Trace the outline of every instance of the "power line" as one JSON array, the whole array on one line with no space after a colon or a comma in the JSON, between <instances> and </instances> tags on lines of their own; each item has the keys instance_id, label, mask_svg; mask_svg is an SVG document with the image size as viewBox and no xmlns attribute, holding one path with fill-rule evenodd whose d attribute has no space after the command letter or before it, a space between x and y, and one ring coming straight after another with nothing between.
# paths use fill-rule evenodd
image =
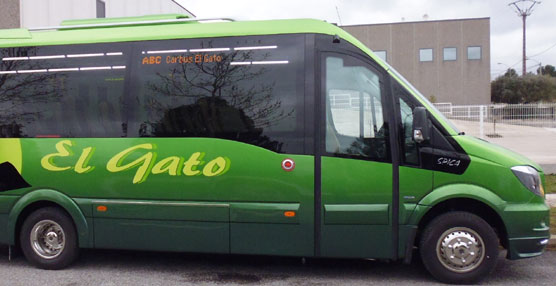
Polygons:
<instances>
[{"instance_id":1,"label":"power line","mask_svg":"<svg viewBox=\"0 0 556 286\"><path fill-rule=\"evenodd\" d=\"M523 27L523 43L522 62L523 60L522 67L522 75L526 75L526 59L527 61L526 52L526 18L531 15L532 11L536 4L540 4L540 1L532 0L518 0L508 4L508 6L514 6L518 15L518 16L522 17ZM522 3L521 8L517 3ZM528 2L530 5L526 8Z\"/></svg>"},{"instance_id":2,"label":"power line","mask_svg":"<svg viewBox=\"0 0 556 286\"><path fill-rule=\"evenodd\" d=\"M548 48L543 51L531 56L529 56L529 58L538 56L545 53L546 52L550 50L555 47L556 47L556 43L554 44Z\"/></svg>"},{"instance_id":3,"label":"power line","mask_svg":"<svg viewBox=\"0 0 556 286\"><path fill-rule=\"evenodd\" d=\"M335 6L339 22L340 26L342 26L342 23L338 7L336 6Z\"/></svg>"}]
</instances>

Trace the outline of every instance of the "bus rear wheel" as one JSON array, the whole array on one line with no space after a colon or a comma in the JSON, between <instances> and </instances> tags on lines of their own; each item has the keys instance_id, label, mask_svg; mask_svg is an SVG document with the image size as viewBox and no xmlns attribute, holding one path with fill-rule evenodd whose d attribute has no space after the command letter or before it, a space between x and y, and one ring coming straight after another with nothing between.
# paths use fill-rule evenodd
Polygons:
<instances>
[{"instance_id":1,"label":"bus rear wheel","mask_svg":"<svg viewBox=\"0 0 556 286\"><path fill-rule=\"evenodd\" d=\"M22 251L28 261L40 268L54 270L64 268L73 262L77 257L79 251L77 241L77 233L72 220L65 212L58 208L52 207L46 207L37 210L30 214L25 220L21 228L20 237L20 243Z\"/></svg>"},{"instance_id":2,"label":"bus rear wheel","mask_svg":"<svg viewBox=\"0 0 556 286\"><path fill-rule=\"evenodd\" d=\"M443 214L432 220L427 226L421 237L419 248L423 263L429 272L440 281L447 283L458 283L465 284L474 283L486 277L495 267L498 257L499 251L498 237L490 225L483 219L471 213L458 211Z\"/></svg>"}]
</instances>

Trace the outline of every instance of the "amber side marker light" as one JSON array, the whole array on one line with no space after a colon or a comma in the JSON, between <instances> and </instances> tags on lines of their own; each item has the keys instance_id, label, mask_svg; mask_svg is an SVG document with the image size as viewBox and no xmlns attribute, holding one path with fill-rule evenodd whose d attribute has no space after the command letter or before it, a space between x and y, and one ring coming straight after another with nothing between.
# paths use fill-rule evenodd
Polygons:
<instances>
[{"instance_id":1,"label":"amber side marker light","mask_svg":"<svg viewBox=\"0 0 556 286\"><path fill-rule=\"evenodd\" d=\"M293 211L285 211L284 214L285 217L295 217L296 215L297 214Z\"/></svg>"},{"instance_id":2,"label":"amber side marker light","mask_svg":"<svg viewBox=\"0 0 556 286\"><path fill-rule=\"evenodd\" d=\"M102 205L96 207L97 211L101 212L105 212L107 211L107 207Z\"/></svg>"}]
</instances>

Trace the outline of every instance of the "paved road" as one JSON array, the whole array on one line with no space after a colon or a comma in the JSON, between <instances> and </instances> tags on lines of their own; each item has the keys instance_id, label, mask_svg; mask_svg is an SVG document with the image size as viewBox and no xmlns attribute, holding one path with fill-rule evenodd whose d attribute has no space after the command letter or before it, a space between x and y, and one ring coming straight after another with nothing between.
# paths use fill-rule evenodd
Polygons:
<instances>
[{"instance_id":1,"label":"paved road","mask_svg":"<svg viewBox=\"0 0 556 286\"><path fill-rule=\"evenodd\" d=\"M556 144L552 143L556 141L556 128L549 128L513 125L512 124L496 123L496 133L501 137L483 137L488 141L499 145L521 154L531 159L541 165L547 174L556 174ZM451 120L459 129L467 134L479 137L480 135L478 122L458 120ZM493 123L485 123L484 128L485 135L494 133L493 127Z\"/></svg>"},{"instance_id":2,"label":"paved road","mask_svg":"<svg viewBox=\"0 0 556 286\"><path fill-rule=\"evenodd\" d=\"M46 271L33 268L20 256L9 262L6 247L1 247L0 252L0 285L56 285L60 286L89 285L99 286L118 285L220 285L228 284L239 285L305 285L309 286L326 285L439 285L426 272L421 263L407 265L366 260L349 260L329 259L315 260L309 259L304 266L299 258L289 258L254 256L201 255L165 253L93 250L83 251L79 260L69 269L57 271ZM482 283L488 285L553 285L556 274L556 252L547 252L543 256L531 259L518 261L509 261L501 258L494 274Z\"/></svg>"}]
</instances>

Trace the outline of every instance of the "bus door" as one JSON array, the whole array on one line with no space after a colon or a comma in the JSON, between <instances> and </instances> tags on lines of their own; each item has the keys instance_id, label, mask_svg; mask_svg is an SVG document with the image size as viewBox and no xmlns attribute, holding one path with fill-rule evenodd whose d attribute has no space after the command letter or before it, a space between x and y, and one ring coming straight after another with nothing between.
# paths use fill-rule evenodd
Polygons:
<instances>
[{"instance_id":1,"label":"bus door","mask_svg":"<svg viewBox=\"0 0 556 286\"><path fill-rule=\"evenodd\" d=\"M388 106L383 74L369 62L354 55L339 53L321 53L320 62L321 77L320 134L321 181L320 191L321 205L319 242L320 246L320 256L335 257L358 257L393 258L392 234L392 198L393 176L388 118Z\"/></svg>"}]
</instances>

